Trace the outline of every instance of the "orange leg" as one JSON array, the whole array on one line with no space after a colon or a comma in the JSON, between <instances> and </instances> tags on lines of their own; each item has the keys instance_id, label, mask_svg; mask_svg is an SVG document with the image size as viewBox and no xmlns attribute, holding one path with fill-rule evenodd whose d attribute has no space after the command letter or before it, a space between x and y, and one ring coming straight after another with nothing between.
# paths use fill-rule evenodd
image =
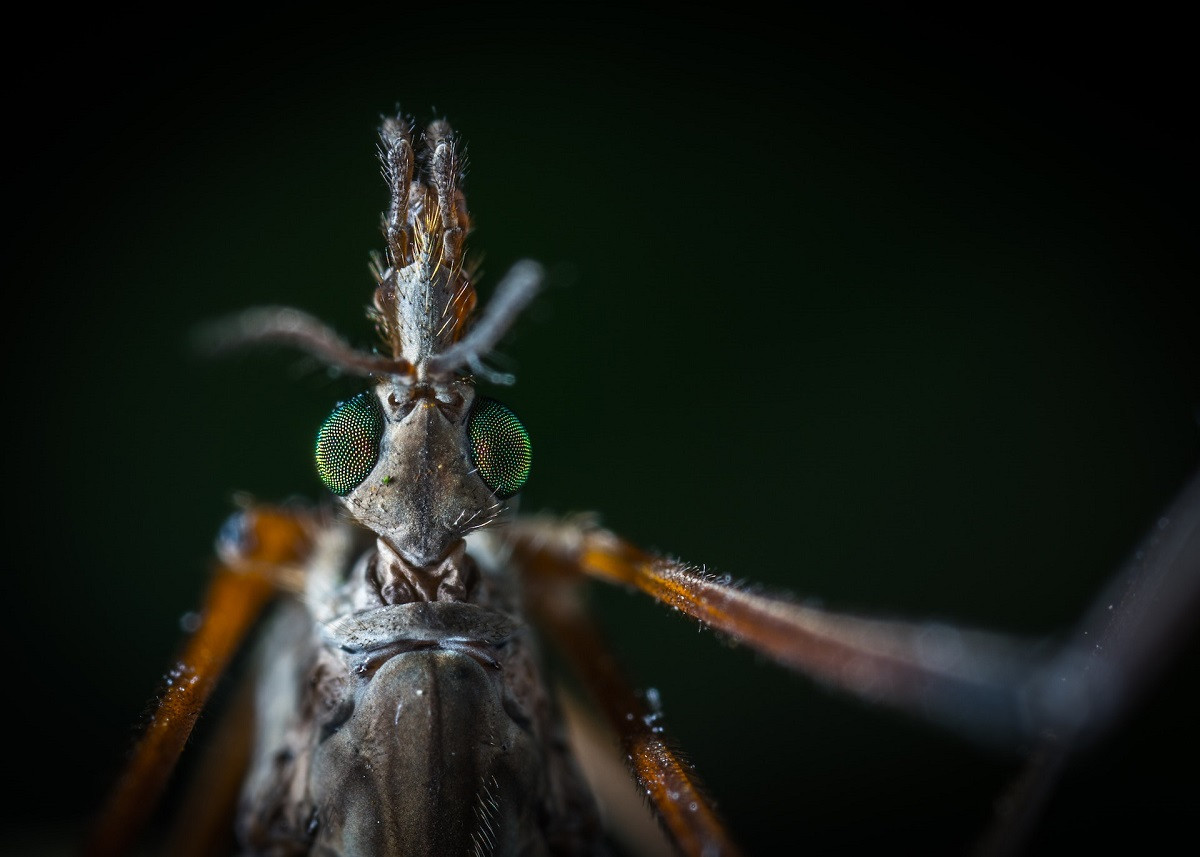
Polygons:
<instances>
[{"instance_id":1,"label":"orange leg","mask_svg":"<svg viewBox=\"0 0 1200 857\"><path fill-rule=\"evenodd\" d=\"M105 857L127 853L149 817L216 682L265 605L278 590L287 571L296 567L310 550L311 513L265 507L258 507L241 513L239 539L224 543L221 559L208 589L200 627L195 631L165 679L156 710L135 747L122 776L90 836L84 853L90 857Z\"/></svg>"},{"instance_id":2,"label":"orange leg","mask_svg":"<svg viewBox=\"0 0 1200 857\"><path fill-rule=\"evenodd\" d=\"M1020 689L1036 668L1032 645L1006 636L933 624L872 619L833 612L746 589L685 564L645 552L608 531L543 517L514 521L509 532L518 561L557 568L560 576L568 572L632 587L803 674L859 696L909 710L980 739L1009 744L1028 736L1030 725L1022 717Z\"/></svg>"},{"instance_id":3,"label":"orange leg","mask_svg":"<svg viewBox=\"0 0 1200 857\"><path fill-rule=\"evenodd\" d=\"M539 550L534 542L517 540L512 557L525 573L527 603L539 626L547 632L572 665L620 739L622 749L639 789L645 793L666 831L682 854L693 857L740 854L691 768L670 747L657 720L657 713L630 687L597 626L586 613L581 596L579 570L554 552Z\"/></svg>"},{"instance_id":4,"label":"orange leg","mask_svg":"<svg viewBox=\"0 0 1200 857\"><path fill-rule=\"evenodd\" d=\"M197 765L178 801L174 814L156 853L178 857L211 857L215 855L237 853L233 821L253 748L255 713L255 675L249 673L239 677L232 698L223 702L215 727L210 729Z\"/></svg>"},{"instance_id":5,"label":"orange leg","mask_svg":"<svg viewBox=\"0 0 1200 857\"><path fill-rule=\"evenodd\" d=\"M872 619L814 608L787 597L774 597L748 590L685 564L647 553L607 530L548 518L519 519L506 532L515 560L528 571L534 590L566 591L565 582L586 576L640 590L727 636L815 679L870 700L886 703L938 722L976 739L1009 747L1023 746L1037 751L1031 754L1029 771L1015 786L980 854L1007 854L1017 850L1023 832L1032 825L1069 756L1111 727L1195 627L1196 608L1200 605L1200 475L1192 478L1078 626L1058 648L1040 649L1026 640L932 623ZM607 685L607 660L586 664L590 626L555 628L559 636L581 638L570 645L584 670L596 673L591 682L619 701L613 705L617 718L629 703ZM577 607L556 610L558 617L574 617ZM566 624L546 609L552 624Z\"/></svg>"}]
</instances>

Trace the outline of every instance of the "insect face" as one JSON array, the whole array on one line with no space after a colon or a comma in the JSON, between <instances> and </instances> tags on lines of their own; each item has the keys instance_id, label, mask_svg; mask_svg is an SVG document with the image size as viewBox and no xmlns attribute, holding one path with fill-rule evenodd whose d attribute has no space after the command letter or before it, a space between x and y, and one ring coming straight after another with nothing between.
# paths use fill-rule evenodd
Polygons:
<instances>
[{"instance_id":1,"label":"insect face","mask_svg":"<svg viewBox=\"0 0 1200 857\"><path fill-rule=\"evenodd\" d=\"M498 502L470 465L465 428L474 394L469 384L458 383L449 402L389 383L363 395L378 418L377 460L369 474L341 498L353 516L380 536L405 561L420 568L440 561L471 526L483 516L489 521L498 509ZM323 451L319 439L317 454L319 460Z\"/></svg>"}]
</instances>

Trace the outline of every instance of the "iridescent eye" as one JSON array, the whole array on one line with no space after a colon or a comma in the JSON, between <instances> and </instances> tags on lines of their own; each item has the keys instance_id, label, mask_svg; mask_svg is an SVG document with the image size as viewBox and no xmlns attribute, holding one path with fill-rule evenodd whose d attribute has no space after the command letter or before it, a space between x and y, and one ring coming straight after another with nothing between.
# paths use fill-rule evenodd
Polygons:
<instances>
[{"instance_id":1,"label":"iridescent eye","mask_svg":"<svg viewBox=\"0 0 1200 857\"><path fill-rule=\"evenodd\" d=\"M468 432L472 458L484 483L502 499L516 494L528 479L531 467L531 441L528 432L517 416L506 406L492 399L480 398L476 402L469 421Z\"/></svg>"},{"instance_id":2,"label":"iridescent eye","mask_svg":"<svg viewBox=\"0 0 1200 857\"><path fill-rule=\"evenodd\" d=\"M368 391L338 404L316 433L315 460L319 477L333 493L343 497L360 484L371 472L378 461L384 421L382 411L375 395Z\"/></svg>"}]
</instances>

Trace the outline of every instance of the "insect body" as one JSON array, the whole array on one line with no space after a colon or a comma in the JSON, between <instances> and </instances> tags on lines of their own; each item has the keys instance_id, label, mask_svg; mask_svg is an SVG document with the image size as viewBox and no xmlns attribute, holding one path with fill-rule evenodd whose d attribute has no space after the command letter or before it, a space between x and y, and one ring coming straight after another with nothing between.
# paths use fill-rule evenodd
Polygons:
<instances>
[{"instance_id":1,"label":"insect body","mask_svg":"<svg viewBox=\"0 0 1200 857\"><path fill-rule=\"evenodd\" d=\"M585 853L595 837L594 813L558 731L513 578L467 549L465 536L497 520L530 471L530 442L517 416L495 400L479 397L466 371L488 351L508 322L495 312L466 336L464 327L476 297L461 251L469 220L460 190L455 141L445 123L433 123L414 149L407 124L397 118L384 123L380 155L393 195L385 220L386 259L377 260L373 319L392 354L385 358L342 352L325 331L302 322L286 333L321 344L342 368L369 370L375 388L338 405L317 434L316 457L319 475L356 522L316 525L304 575L304 605L281 613L265 646L259 727L239 821L244 844L255 853L397 854L420 841L430 853ZM539 269L530 262L516 267L502 285L499 309L513 313L538 287ZM282 332L287 318L257 318L245 330L252 337ZM364 551L353 530L367 527L376 538Z\"/></svg>"},{"instance_id":2,"label":"insect body","mask_svg":"<svg viewBox=\"0 0 1200 857\"><path fill-rule=\"evenodd\" d=\"M561 649L610 723L634 780L679 851L693 855L737 852L690 770L669 747L650 703L627 685L581 605L580 585L590 577L635 588L820 681L918 713L971 735L1009 742L1051 734L1063 749L1109 720L1137 659L1097 661L1077 646L1041 657L1023 642L992 634L836 614L735 586L677 562L648 553L587 521L513 517L510 502L531 473L530 437L513 411L476 391L475 378L504 382L483 361L538 289L542 271L532 262L520 262L502 279L487 309L472 323L476 297L463 241L471 223L460 187L458 144L445 122L434 122L420 136L399 116L382 123L380 157L392 199L382 221L387 252L373 264L377 283L371 312L384 352L357 352L321 323L293 309L252 310L219 327L218 347L278 341L302 348L342 371L371 379L369 389L337 405L316 436L316 469L342 511L251 507L234 518L219 542L221 561L201 624L93 841L95 854L120 853L154 801L218 672L272 593L286 594L257 651L260 666L254 744L238 808L238 834L246 852L261 855L590 854L603 846L594 804L574 761L544 675L531 621ZM1196 597L1200 490L1194 490L1121 582L1127 590L1167 592L1175 611L1159 617L1176 623ZM1139 653L1156 644L1155 629L1102 619L1092 626L1119 651Z\"/></svg>"}]
</instances>

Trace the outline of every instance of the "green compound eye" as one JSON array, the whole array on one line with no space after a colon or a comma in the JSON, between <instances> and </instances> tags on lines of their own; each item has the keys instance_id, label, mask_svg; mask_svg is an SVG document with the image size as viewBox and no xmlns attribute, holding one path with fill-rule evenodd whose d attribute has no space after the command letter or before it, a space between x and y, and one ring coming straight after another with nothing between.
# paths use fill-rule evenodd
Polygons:
<instances>
[{"instance_id":1,"label":"green compound eye","mask_svg":"<svg viewBox=\"0 0 1200 857\"><path fill-rule=\"evenodd\" d=\"M517 416L506 406L490 398L480 398L476 402L469 421L468 432L472 458L484 483L502 499L510 497L518 492L528 479L531 467L531 440L528 432Z\"/></svg>"},{"instance_id":2,"label":"green compound eye","mask_svg":"<svg viewBox=\"0 0 1200 857\"><path fill-rule=\"evenodd\" d=\"M366 392L338 404L321 426L317 434L315 449L315 461L319 477L331 491L340 496L346 495L366 479L378 462L380 441L383 433L383 413L374 393Z\"/></svg>"}]
</instances>

